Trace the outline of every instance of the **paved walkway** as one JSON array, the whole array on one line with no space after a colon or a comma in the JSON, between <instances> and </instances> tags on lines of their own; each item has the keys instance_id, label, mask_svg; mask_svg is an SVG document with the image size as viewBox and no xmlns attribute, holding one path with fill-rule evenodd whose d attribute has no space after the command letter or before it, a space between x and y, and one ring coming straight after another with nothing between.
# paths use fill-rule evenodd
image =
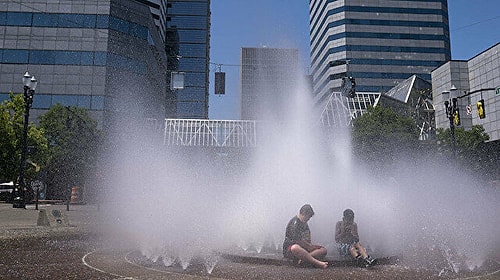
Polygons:
<instances>
[{"instance_id":1,"label":"paved walkway","mask_svg":"<svg viewBox=\"0 0 500 280\"><path fill-rule=\"evenodd\" d=\"M500 271L498 266L490 267L487 272L481 272L480 275L467 273L460 275L447 275L447 277L438 277L434 272L413 270L404 266L394 265L381 265L369 270L352 266L332 265L333 267L325 270L297 267L281 264L282 260L269 258L263 259L250 256L243 257L240 255L222 256L211 275L203 271L178 274L175 269L167 268L160 264L142 264L143 257L139 254L134 261L130 261L131 251L106 250L109 240L93 240L89 235L80 233L96 233L103 229L102 225L104 212L95 205L70 205L68 210L65 204L52 205L42 204L37 211L34 205L28 205L26 209L13 208L12 204L0 203L0 243L5 251L0 256L0 275L11 275L10 279L39 279L32 274L52 275L54 279L131 279L264 279L388 279L442 279L475 277L486 280L498 279ZM40 215L44 211L51 226L37 226ZM83 236L89 239L74 238L70 236ZM79 233L75 235L66 235L66 233ZM9 249L8 244L15 249ZM52 236L47 240L45 236Z\"/></svg>"},{"instance_id":2,"label":"paved walkway","mask_svg":"<svg viewBox=\"0 0 500 280\"><path fill-rule=\"evenodd\" d=\"M0 202L0 238L10 238L14 233L18 236L27 234L31 235L44 234L51 232L86 230L93 230L100 219L101 213L95 205L82 205L70 204L68 212L67 205L63 204L51 205L53 204L39 204L37 211L34 204L27 205L26 209L20 208L13 208L11 203ZM40 216L40 212L45 212L50 226L41 226L37 224ZM62 217L54 217L59 213Z\"/></svg>"}]
</instances>

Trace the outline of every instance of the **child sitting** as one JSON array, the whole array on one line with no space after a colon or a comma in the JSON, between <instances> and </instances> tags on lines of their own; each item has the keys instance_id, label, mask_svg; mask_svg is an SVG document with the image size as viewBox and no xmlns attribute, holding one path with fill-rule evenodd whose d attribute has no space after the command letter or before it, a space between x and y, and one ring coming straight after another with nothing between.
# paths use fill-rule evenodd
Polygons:
<instances>
[{"instance_id":1,"label":"child sitting","mask_svg":"<svg viewBox=\"0 0 500 280\"><path fill-rule=\"evenodd\" d=\"M346 257L350 255L358 261L363 260L367 267L375 264L376 260L368 255L363 247L359 241L359 237L357 227L357 225L354 221L354 212L350 209L346 209L343 213L343 220L336 223L335 234L335 240L339 245L339 252L342 257Z\"/></svg>"}]
</instances>

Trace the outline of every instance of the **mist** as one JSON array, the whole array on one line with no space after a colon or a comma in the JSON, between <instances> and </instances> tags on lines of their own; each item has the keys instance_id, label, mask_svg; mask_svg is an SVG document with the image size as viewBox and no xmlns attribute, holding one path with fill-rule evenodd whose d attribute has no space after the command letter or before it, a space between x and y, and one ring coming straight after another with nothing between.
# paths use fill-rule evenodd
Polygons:
<instances>
[{"instance_id":1,"label":"mist","mask_svg":"<svg viewBox=\"0 0 500 280\"><path fill-rule=\"evenodd\" d=\"M317 214L309 221L313 242L327 246L329 256L337 255L334 239L335 222L342 219L342 210L349 208L354 210L362 244L376 257L397 256L414 266L442 268L450 265L456 273L461 269L473 269L484 262L500 235L498 216L500 207L498 191L469 176L458 166L425 158L408 158L392 164L393 170L385 170L383 177L372 170L367 165L352 158L350 128L337 129L327 136L319 123L319 117L305 82L300 82L284 103L285 121L270 117L259 123L260 142L257 147L243 151L233 149L197 147L167 147L162 145L160 132L146 129L139 120L129 120L121 135L114 143L108 158L105 183L106 197L103 207L111 238L120 240L153 261L163 261L167 267L178 261L185 270L192 258L199 257L212 262L216 253L239 249L259 251L264 247L274 248L280 255L286 225L303 204L310 203Z\"/></svg>"}]
</instances>

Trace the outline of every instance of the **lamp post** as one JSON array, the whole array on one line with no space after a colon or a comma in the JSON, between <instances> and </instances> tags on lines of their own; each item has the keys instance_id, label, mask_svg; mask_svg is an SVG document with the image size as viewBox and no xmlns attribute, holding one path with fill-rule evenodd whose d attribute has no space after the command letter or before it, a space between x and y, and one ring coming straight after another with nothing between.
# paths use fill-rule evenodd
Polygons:
<instances>
[{"instance_id":1,"label":"lamp post","mask_svg":"<svg viewBox=\"0 0 500 280\"><path fill-rule=\"evenodd\" d=\"M14 198L15 200L13 204L13 208L25 208L25 192L26 188L24 180L24 175L26 162L26 158L28 149L27 142L28 126L29 116L29 112L32 105L34 93L38 82L35 77L26 72L22 79L24 86L24 96L25 106L24 123L22 139L21 146L22 144L22 149L18 180L19 184L19 192L18 196Z\"/></svg>"},{"instance_id":2,"label":"lamp post","mask_svg":"<svg viewBox=\"0 0 500 280\"><path fill-rule=\"evenodd\" d=\"M446 116L449 120L450 128L451 141L451 145L452 157L455 158L456 156L455 140L454 127L455 129L454 119L455 113L458 107L457 106L457 98L453 96L457 89L453 84L451 88L451 90L442 92L443 98L444 100L445 98L444 104L445 108Z\"/></svg>"}]
</instances>

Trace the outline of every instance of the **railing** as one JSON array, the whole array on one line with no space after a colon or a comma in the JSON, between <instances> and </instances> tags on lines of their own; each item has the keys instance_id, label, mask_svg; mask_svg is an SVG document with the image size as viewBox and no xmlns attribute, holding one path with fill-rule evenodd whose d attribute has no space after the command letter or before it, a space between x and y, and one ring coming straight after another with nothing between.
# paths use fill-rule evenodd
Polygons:
<instances>
[{"instance_id":1,"label":"railing","mask_svg":"<svg viewBox=\"0 0 500 280\"><path fill-rule=\"evenodd\" d=\"M165 119L164 138L163 144L169 146L195 146L218 147L255 147L257 142L256 137L256 122L245 120L214 120L192 119Z\"/></svg>"}]
</instances>

